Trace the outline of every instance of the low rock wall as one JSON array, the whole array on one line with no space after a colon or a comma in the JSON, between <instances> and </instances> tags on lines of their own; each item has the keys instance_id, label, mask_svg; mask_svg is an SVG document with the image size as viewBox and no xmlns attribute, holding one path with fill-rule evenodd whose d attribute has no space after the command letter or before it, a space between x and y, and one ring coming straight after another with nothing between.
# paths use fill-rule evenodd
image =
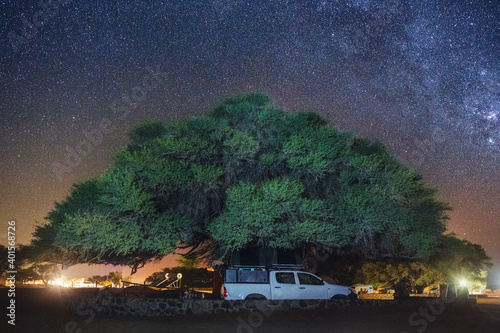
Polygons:
<instances>
[{"instance_id":1,"label":"low rock wall","mask_svg":"<svg viewBox=\"0 0 500 333\"><path fill-rule=\"evenodd\" d=\"M203 314L228 312L275 311L295 309L321 309L340 308L355 305L373 305L382 304L381 301L375 300L290 300L272 301L268 300L242 301L208 300L198 299L194 300L176 299L152 298L135 298L117 297L110 295L100 295L95 297L77 300L73 300L72 309L74 313L93 313L97 315L136 316L166 316L186 314Z\"/></svg>"}]
</instances>

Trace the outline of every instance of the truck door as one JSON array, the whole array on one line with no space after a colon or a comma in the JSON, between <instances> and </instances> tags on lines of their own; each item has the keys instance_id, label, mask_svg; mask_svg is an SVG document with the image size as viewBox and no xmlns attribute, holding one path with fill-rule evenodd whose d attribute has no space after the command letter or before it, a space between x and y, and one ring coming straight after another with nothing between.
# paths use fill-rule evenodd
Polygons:
<instances>
[{"instance_id":1,"label":"truck door","mask_svg":"<svg viewBox=\"0 0 500 333\"><path fill-rule=\"evenodd\" d=\"M298 299L298 285L296 284L295 277L293 272L282 272L276 271L271 273L273 277L271 280L271 287L272 299Z\"/></svg>"},{"instance_id":2,"label":"truck door","mask_svg":"<svg viewBox=\"0 0 500 333\"><path fill-rule=\"evenodd\" d=\"M299 284L298 295L298 299L326 299L328 296L327 291L327 287L321 279L312 274L303 272L298 272L297 275Z\"/></svg>"}]
</instances>

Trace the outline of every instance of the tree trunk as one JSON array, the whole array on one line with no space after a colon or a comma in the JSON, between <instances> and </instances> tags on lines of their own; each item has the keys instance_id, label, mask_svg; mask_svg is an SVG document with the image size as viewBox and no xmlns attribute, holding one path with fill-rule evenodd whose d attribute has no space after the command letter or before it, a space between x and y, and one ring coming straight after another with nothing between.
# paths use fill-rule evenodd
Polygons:
<instances>
[{"instance_id":1,"label":"tree trunk","mask_svg":"<svg viewBox=\"0 0 500 333\"><path fill-rule=\"evenodd\" d=\"M217 299L220 298L221 289L223 284L223 276L224 270L222 269L215 269L213 273L213 283L212 296Z\"/></svg>"}]
</instances>

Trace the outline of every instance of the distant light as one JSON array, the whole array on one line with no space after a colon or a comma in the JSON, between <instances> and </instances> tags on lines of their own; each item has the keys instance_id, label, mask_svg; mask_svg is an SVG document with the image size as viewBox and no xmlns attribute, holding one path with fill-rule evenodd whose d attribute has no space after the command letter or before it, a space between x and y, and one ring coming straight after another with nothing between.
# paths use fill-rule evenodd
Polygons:
<instances>
[{"instance_id":1,"label":"distant light","mask_svg":"<svg viewBox=\"0 0 500 333\"><path fill-rule=\"evenodd\" d=\"M466 287L467 285L467 281L464 279L463 278L460 282L460 286L462 287Z\"/></svg>"}]
</instances>

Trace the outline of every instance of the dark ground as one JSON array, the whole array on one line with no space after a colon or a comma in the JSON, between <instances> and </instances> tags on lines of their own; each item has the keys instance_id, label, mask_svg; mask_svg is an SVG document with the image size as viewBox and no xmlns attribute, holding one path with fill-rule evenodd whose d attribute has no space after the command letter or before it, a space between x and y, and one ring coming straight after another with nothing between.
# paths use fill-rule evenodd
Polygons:
<instances>
[{"instance_id":1,"label":"dark ground","mask_svg":"<svg viewBox=\"0 0 500 333\"><path fill-rule=\"evenodd\" d=\"M106 333L121 332L125 333L146 332L215 332L219 333L226 332L245 333L256 332L284 332L288 333L299 332L353 332L451 332L455 333L466 332L500 332L500 301L493 299L479 300L476 307L461 306L455 303L445 305L444 309L435 308L433 315L425 302L405 302L401 304L393 304L354 306L337 309L321 310L307 310L277 311L271 314L263 314L259 312L204 315L184 315L156 318L116 317L93 317L87 313L79 315L71 313L64 300L76 293L95 293L93 289L71 290L54 288L46 289L17 289L16 294L16 326L7 325L7 288L0 288L0 295L2 314L2 321L0 325L0 332L39 333Z\"/></svg>"}]
</instances>

